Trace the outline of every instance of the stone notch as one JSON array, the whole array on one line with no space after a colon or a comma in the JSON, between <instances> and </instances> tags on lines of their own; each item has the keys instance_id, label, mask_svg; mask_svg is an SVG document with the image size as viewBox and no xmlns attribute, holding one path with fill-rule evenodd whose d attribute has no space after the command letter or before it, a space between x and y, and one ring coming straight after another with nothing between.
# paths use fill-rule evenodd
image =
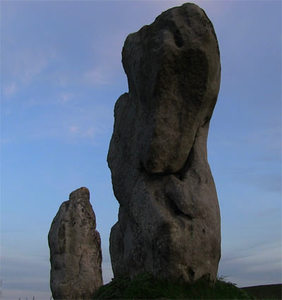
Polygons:
<instances>
[{"instance_id":1,"label":"stone notch","mask_svg":"<svg viewBox=\"0 0 282 300\"><path fill-rule=\"evenodd\" d=\"M69 197L68 201L62 203L53 221L49 232L48 239L50 250L50 260L51 264L50 283L52 294L54 299L76 299L92 299L95 292L103 283L101 265L102 259L100 235L96 230L96 222L95 215L89 200L90 195L88 188L82 187L72 192Z\"/></svg>"},{"instance_id":2,"label":"stone notch","mask_svg":"<svg viewBox=\"0 0 282 300\"><path fill-rule=\"evenodd\" d=\"M194 4L188 3L181 6L170 9L161 14L151 25L142 27L138 32L129 35L125 41L122 53L122 61L128 80L129 92L120 96L115 106L115 118L114 129L108 153L108 163L111 170L114 193L120 205L118 222L112 227L110 239L110 252L114 276L128 275L132 277L143 272L148 272L159 278L189 282L205 277L212 281L216 279L221 250L220 214L216 190L207 159L207 140L209 125L219 90L221 69L218 43L213 26L203 10Z\"/></svg>"}]
</instances>

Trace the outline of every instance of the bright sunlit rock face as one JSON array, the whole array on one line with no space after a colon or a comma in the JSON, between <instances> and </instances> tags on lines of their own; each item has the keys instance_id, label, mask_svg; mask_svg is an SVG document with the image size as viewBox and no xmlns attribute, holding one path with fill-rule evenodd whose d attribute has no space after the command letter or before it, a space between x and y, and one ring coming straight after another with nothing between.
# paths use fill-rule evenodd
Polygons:
<instances>
[{"instance_id":1,"label":"bright sunlit rock face","mask_svg":"<svg viewBox=\"0 0 282 300\"><path fill-rule=\"evenodd\" d=\"M122 54L123 65L128 78L129 92L121 95L115 106L115 123L107 160L112 173L112 181L115 195L120 204L118 221L111 230L110 243L110 251L114 276L128 275L133 276L146 271L160 278L190 282L205 277L212 281L216 278L221 249L220 214L215 186L208 162L206 146L210 119L216 102L220 83L220 61L218 44L212 24L203 10L193 4L185 4L162 13L153 23L128 36L125 42Z\"/></svg>"}]
</instances>

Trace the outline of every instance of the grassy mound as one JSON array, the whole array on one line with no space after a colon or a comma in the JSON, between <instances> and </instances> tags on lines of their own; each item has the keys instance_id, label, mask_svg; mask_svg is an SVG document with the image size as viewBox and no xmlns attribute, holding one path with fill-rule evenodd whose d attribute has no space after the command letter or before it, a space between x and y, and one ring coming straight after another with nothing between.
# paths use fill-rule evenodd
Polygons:
<instances>
[{"instance_id":1,"label":"grassy mound","mask_svg":"<svg viewBox=\"0 0 282 300\"><path fill-rule=\"evenodd\" d=\"M103 286L98 290L94 298L95 299L254 299L245 292L241 290L234 285L218 279L213 287L206 280L198 280L194 285L186 284L182 284L159 280L148 274L142 274L131 280L125 277L123 278L113 279L110 283Z\"/></svg>"},{"instance_id":2,"label":"grassy mound","mask_svg":"<svg viewBox=\"0 0 282 300\"><path fill-rule=\"evenodd\" d=\"M282 284L272 284L268 285L264 285L247 287L242 288L242 290L246 291L248 294L252 295L257 299L269 299L267 300L276 299L282 299Z\"/></svg>"}]
</instances>

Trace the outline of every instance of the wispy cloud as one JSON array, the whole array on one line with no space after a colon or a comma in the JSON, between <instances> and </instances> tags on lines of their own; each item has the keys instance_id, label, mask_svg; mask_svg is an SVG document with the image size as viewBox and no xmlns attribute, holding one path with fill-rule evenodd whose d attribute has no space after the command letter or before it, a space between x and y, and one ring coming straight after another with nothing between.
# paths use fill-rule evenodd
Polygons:
<instances>
[{"instance_id":1,"label":"wispy cloud","mask_svg":"<svg viewBox=\"0 0 282 300\"><path fill-rule=\"evenodd\" d=\"M84 127L75 125L71 125L69 128L69 132L73 138L80 139L92 139L96 138L94 137L102 131L97 128L97 129L93 127Z\"/></svg>"},{"instance_id":2,"label":"wispy cloud","mask_svg":"<svg viewBox=\"0 0 282 300\"><path fill-rule=\"evenodd\" d=\"M2 264L1 265L1 278L3 282L3 290L2 292L4 299L15 299L15 297L29 297L31 300L33 296L36 296L36 299L44 299L43 294L46 300L50 298L51 293L49 290L49 275L48 266L49 262L37 257L23 257L17 256L9 257L1 257ZM48 298L45 296L49 294Z\"/></svg>"},{"instance_id":3,"label":"wispy cloud","mask_svg":"<svg viewBox=\"0 0 282 300\"><path fill-rule=\"evenodd\" d=\"M103 259L102 266L102 270L103 280L104 284L105 284L111 281L114 276L113 273L111 263L110 261L104 261Z\"/></svg>"},{"instance_id":4,"label":"wispy cloud","mask_svg":"<svg viewBox=\"0 0 282 300\"><path fill-rule=\"evenodd\" d=\"M104 68L99 67L91 70L86 71L84 75L85 82L89 84L96 85L104 85L109 83L109 77L107 73L107 70Z\"/></svg>"},{"instance_id":5,"label":"wispy cloud","mask_svg":"<svg viewBox=\"0 0 282 300\"><path fill-rule=\"evenodd\" d=\"M17 90L17 86L15 82L10 82L12 83L6 84L3 88L3 92L4 96L8 97L8 98L15 94Z\"/></svg>"},{"instance_id":6,"label":"wispy cloud","mask_svg":"<svg viewBox=\"0 0 282 300\"><path fill-rule=\"evenodd\" d=\"M69 127L69 131L71 134L75 134L79 133L79 128L80 127L76 126L73 125Z\"/></svg>"},{"instance_id":7,"label":"wispy cloud","mask_svg":"<svg viewBox=\"0 0 282 300\"><path fill-rule=\"evenodd\" d=\"M23 53L22 61L18 61L18 67L21 66L21 70L18 68L17 71L18 75L20 75L21 80L25 83L29 83L45 69L48 65L48 64L54 57L55 56L53 52L37 52L33 53L33 51L31 51L24 54Z\"/></svg>"},{"instance_id":8,"label":"wispy cloud","mask_svg":"<svg viewBox=\"0 0 282 300\"><path fill-rule=\"evenodd\" d=\"M220 266L220 274L227 277L227 279L241 286L257 285L261 284L280 283L282 279L281 275L282 263L282 249L281 240L276 242L259 244L254 246L245 247L240 249L235 249L223 255Z\"/></svg>"},{"instance_id":9,"label":"wispy cloud","mask_svg":"<svg viewBox=\"0 0 282 300\"><path fill-rule=\"evenodd\" d=\"M274 115L272 121L271 119L271 124L267 124L264 128L259 128L258 130L250 132L248 136L243 140L243 143L254 148L259 147L261 155L259 158L261 161L264 157L268 161L271 157L265 157L264 151L268 154L271 154L272 160L274 159L281 158L280 153L281 155L281 140L282 134L281 125L281 119L276 120ZM280 114L279 117L280 119Z\"/></svg>"},{"instance_id":10,"label":"wispy cloud","mask_svg":"<svg viewBox=\"0 0 282 300\"><path fill-rule=\"evenodd\" d=\"M98 133L98 130L94 129L96 128L91 127L89 128L85 131L84 130L83 137L88 138L95 138L93 137L97 134L95 133Z\"/></svg>"},{"instance_id":11,"label":"wispy cloud","mask_svg":"<svg viewBox=\"0 0 282 300\"><path fill-rule=\"evenodd\" d=\"M27 120L22 124L17 123L8 130L3 130L1 138L1 144L21 143L23 141L27 141L31 142L39 140L58 140L62 143L74 143L81 142L95 144L95 145L103 142L112 128L111 119L112 113L110 108L105 110L101 107L93 106L89 103L84 106L80 107L73 105L60 106L59 104L55 104L55 109L44 113L42 111L38 114ZM37 106L35 109L38 110Z\"/></svg>"},{"instance_id":12,"label":"wispy cloud","mask_svg":"<svg viewBox=\"0 0 282 300\"><path fill-rule=\"evenodd\" d=\"M266 191L269 192L279 193L280 196L281 194L282 188L281 175L281 171L279 175L279 173L273 173L269 172L265 172L260 174L253 173L253 175L248 177L249 182L250 182L257 187ZM258 173L259 173L257 169L256 171Z\"/></svg>"},{"instance_id":13,"label":"wispy cloud","mask_svg":"<svg viewBox=\"0 0 282 300\"><path fill-rule=\"evenodd\" d=\"M209 18L214 22L220 22L220 16L225 14L226 12L232 8L232 3L230 3L232 1L226 1L229 2L229 3L225 3L225 1L213 1L199 0L195 0L192 2L204 9L208 15ZM157 6L163 11L164 11L175 6L180 6L188 1L184 0L171 0L169 1L154 1L153 3ZM161 10L160 12L157 13L161 13Z\"/></svg>"},{"instance_id":14,"label":"wispy cloud","mask_svg":"<svg viewBox=\"0 0 282 300\"><path fill-rule=\"evenodd\" d=\"M3 61L1 73L2 74L3 94L4 98L8 98L17 94L30 85L39 80L42 75L47 72L50 65L56 58L56 51L51 47L45 47L43 48L37 45L33 47L32 45L27 45L24 47L18 47L14 43L10 43L3 41L2 46L2 53L1 57Z\"/></svg>"},{"instance_id":15,"label":"wispy cloud","mask_svg":"<svg viewBox=\"0 0 282 300\"><path fill-rule=\"evenodd\" d=\"M59 97L59 102L63 103L67 103L68 102L74 98L74 94L69 92L63 92L59 95L58 99Z\"/></svg>"},{"instance_id":16,"label":"wispy cloud","mask_svg":"<svg viewBox=\"0 0 282 300\"><path fill-rule=\"evenodd\" d=\"M51 299L51 291L49 292L42 292L35 290L31 290L11 289L4 289L2 292L2 299L8 300L23 299L33 299L33 297L37 300L47 300Z\"/></svg>"},{"instance_id":17,"label":"wispy cloud","mask_svg":"<svg viewBox=\"0 0 282 300\"><path fill-rule=\"evenodd\" d=\"M115 76L119 73L123 73L121 61L121 50L126 37L126 34L123 32L114 32L116 33L107 36L102 39L99 43L95 42L91 45L93 56L93 65L89 69L85 71L83 77L86 83L90 84L99 85L111 84L115 80Z\"/></svg>"},{"instance_id":18,"label":"wispy cloud","mask_svg":"<svg viewBox=\"0 0 282 300\"><path fill-rule=\"evenodd\" d=\"M248 187L252 187L258 190L268 192L275 193L280 195L282 188L281 176L281 172L279 168L280 163L277 161L278 166L272 166L267 162L254 160L252 164L250 161L248 166L244 165L240 166L233 166L228 168L228 174L226 174L229 178L229 179L242 185L247 185Z\"/></svg>"},{"instance_id":19,"label":"wispy cloud","mask_svg":"<svg viewBox=\"0 0 282 300\"><path fill-rule=\"evenodd\" d=\"M28 84L32 82L36 76L43 72L43 70L47 68L48 64L56 57L56 53L54 49L50 49L32 48L32 47L24 49L19 50L15 49L10 49L3 47L5 51L4 52L3 56L5 59L4 67L5 73L8 78L13 78L19 82L24 84Z\"/></svg>"}]
</instances>

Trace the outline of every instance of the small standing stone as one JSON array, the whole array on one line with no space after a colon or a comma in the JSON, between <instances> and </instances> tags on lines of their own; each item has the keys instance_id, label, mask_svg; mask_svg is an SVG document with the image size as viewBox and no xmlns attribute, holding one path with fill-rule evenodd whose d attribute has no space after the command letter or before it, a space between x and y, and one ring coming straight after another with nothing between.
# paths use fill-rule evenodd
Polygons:
<instances>
[{"instance_id":1,"label":"small standing stone","mask_svg":"<svg viewBox=\"0 0 282 300\"><path fill-rule=\"evenodd\" d=\"M92 299L95 292L103 283L101 265L102 259L100 235L96 230L96 222L95 215L89 200L90 194L87 188L83 187L71 193L68 201L62 203L56 216L53 221L49 232L48 239L50 250L51 273L50 282L52 293L54 299L78 300L79 299Z\"/></svg>"}]
</instances>

